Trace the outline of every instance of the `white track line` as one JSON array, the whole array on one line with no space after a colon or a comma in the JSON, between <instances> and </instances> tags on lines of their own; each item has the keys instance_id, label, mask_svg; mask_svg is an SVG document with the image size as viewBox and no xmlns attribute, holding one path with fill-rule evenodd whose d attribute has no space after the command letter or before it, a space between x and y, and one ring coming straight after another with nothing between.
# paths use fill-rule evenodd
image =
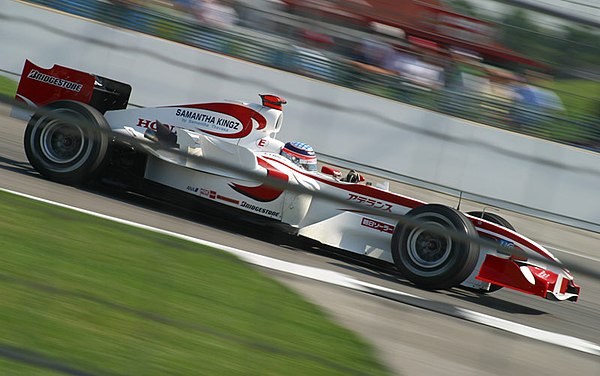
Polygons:
<instances>
[{"instance_id":1,"label":"white track line","mask_svg":"<svg viewBox=\"0 0 600 376\"><path fill-rule=\"evenodd\" d=\"M544 245L544 247L552 251L555 251L559 253L563 253L575 256L586 259L592 261L600 263L600 258L597 258L580 254L575 252L569 251L562 249L550 246Z\"/></svg>"},{"instance_id":2,"label":"white track line","mask_svg":"<svg viewBox=\"0 0 600 376\"><path fill-rule=\"evenodd\" d=\"M409 299L426 302L431 302L430 300L414 295L361 281L340 273L323 269L295 264L231 247L158 228L68 205L11 190L0 188L1 191L86 214L118 223L158 233L222 250L235 255L248 262L259 266L276 270L355 290L373 293L391 294ZM457 307L453 316L466 320L498 329L529 338L593 355L600 356L600 345L574 337L538 329L474 311Z\"/></svg>"}]
</instances>

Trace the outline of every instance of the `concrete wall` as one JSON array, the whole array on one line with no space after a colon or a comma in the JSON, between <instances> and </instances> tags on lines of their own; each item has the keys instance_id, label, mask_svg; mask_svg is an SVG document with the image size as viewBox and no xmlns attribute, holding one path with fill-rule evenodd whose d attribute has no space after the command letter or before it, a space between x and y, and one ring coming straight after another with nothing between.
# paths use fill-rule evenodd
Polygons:
<instances>
[{"instance_id":1,"label":"concrete wall","mask_svg":"<svg viewBox=\"0 0 600 376\"><path fill-rule=\"evenodd\" d=\"M474 123L354 91L155 38L102 25L9 0L0 0L0 69L19 73L26 58L46 67L56 63L128 82L134 87L131 103L147 106L229 99L258 101L257 93L272 93L286 97L285 124L279 138L308 141L320 154L373 168L430 182L434 184L483 196L493 201L499 200L581 221L580 226L598 231L600 227L600 204L596 198L596 191L600 185L600 155Z\"/></svg>"}]
</instances>

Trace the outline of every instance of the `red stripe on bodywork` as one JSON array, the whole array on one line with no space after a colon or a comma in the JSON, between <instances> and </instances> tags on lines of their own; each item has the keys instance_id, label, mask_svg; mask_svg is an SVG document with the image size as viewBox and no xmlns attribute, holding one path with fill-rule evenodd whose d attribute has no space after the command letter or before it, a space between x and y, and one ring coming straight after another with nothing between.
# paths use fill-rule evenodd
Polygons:
<instances>
[{"instance_id":1,"label":"red stripe on bodywork","mask_svg":"<svg viewBox=\"0 0 600 376\"><path fill-rule=\"evenodd\" d=\"M538 245L533 243L519 234L514 232L494 223L483 220L480 218L474 217L470 215L465 214L475 227L484 229L502 236L513 241L514 242L524 246L552 261L557 261L555 257L547 251ZM483 236L491 236L486 233L482 233Z\"/></svg>"},{"instance_id":2,"label":"red stripe on bodywork","mask_svg":"<svg viewBox=\"0 0 600 376\"><path fill-rule=\"evenodd\" d=\"M319 176L307 173L307 172L299 169L290 167L296 172L325 184L350 192L370 197L400 205L411 209L426 204L426 202L414 199L394 193L382 190L375 187L366 185L364 184L346 183L329 180ZM280 162L275 159L265 156L265 159Z\"/></svg>"},{"instance_id":3,"label":"red stripe on bodywork","mask_svg":"<svg viewBox=\"0 0 600 376\"><path fill-rule=\"evenodd\" d=\"M255 187L244 186L234 183L229 183L230 187L236 191L254 200L261 202L268 202L277 199L282 194L284 190L270 186L265 183ZM259 165L267 169L267 176L276 179L283 181L281 182L287 183L289 178L288 175L283 172L278 170L272 165L263 159L258 157L256 158Z\"/></svg>"}]
</instances>

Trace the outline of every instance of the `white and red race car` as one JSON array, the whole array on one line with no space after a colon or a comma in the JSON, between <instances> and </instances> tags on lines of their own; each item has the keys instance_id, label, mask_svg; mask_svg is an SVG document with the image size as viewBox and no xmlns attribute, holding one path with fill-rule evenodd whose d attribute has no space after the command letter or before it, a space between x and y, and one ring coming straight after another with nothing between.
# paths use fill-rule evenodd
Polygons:
<instances>
[{"instance_id":1,"label":"white and red race car","mask_svg":"<svg viewBox=\"0 0 600 376\"><path fill-rule=\"evenodd\" d=\"M281 142L276 136L282 125L284 99L273 95L261 95L262 103L222 102L200 103L148 108L127 108L131 86L106 78L60 66L44 69L26 61L16 99L36 109L34 114L25 115L23 107L14 107L13 116L28 119L24 141L25 151L32 166L45 177L65 184L79 184L100 174L109 174L118 170L127 172L113 175L124 178L138 174L144 181L158 184L282 223L294 229L297 234L340 249L393 263L403 276L423 288L444 289L460 285L485 292L504 287L554 300L577 301L580 289L573 281L573 277L544 247L516 232L504 218L488 212L463 213L448 206L427 203L389 191L385 186L373 186L353 172L343 179L339 171L325 166L317 172L314 152L306 144ZM486 243L466 241L467 237L488 239Z\"/></svg>"}]
</instances>

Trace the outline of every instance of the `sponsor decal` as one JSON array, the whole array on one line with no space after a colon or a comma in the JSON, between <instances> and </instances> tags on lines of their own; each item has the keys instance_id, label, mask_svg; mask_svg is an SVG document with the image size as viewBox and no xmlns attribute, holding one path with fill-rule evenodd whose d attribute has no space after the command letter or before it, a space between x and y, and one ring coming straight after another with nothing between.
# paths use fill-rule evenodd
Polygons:
<instances>
[{"instance_id":1,"label":"sponsor decal","mask_svg":"<svg viewBox=\"0 0 600 376\"><path fill-rule=\"evenodd\" d=\"M73 100L84 103L89 103L93 93L95 77L90 74L65 67L56 65L49 69L45 69L37 66L28 60L26 60L22 73L22 78L19 83L16 95L19 101L23 101L34 107L41 106L57 100Z\"/></svg>"},{"instance_id":2,"label":"sponsor decal","mask_svg":"<svg viewBox=\"0 0 600 376\"><path fill-rule=\"evenodd\" d=\"M149 128L155 131L157 130L157 122L151 120L140 118L139 117L137 125L135 126L145 128ZM172 132L175 126L167 124L164 123L160 123L162 124L169 127Z\"/></svg>"},{"instance_id":3,"label":"sponsor decal","mask_svg":"<svg viewBox=\"0 0 600 376\"><path fill-rule=\"evenodd\" d=\"M239 204L239 200L238 200L224 196L218 194L217 197L217 199L227 202L237 205Z\"/></svg>"},{"instance_id":4,"label":"sponsor decal","mask_svg":"<svg viewBox=\"0 0 600 376\"><path fill-rule=\"evenodd\" d=\"M273 217L279 217L279 212L275 211L251 204L245 201L242 201L240 205L243 208L262 214Z\"/></svg>"},{"instance_id":5,"label":"sponsor decal","mask_svg":"<svg viewBox=\"0 0 600 376\"><path fill-rule=\"evenodd\" d=\"M541 271L537 271L536 274L539 278L544 279L546 279L551 276L551 274L544 270L539 270Z\"/></svg>"},{"instance_id":6,"label":"sponsor decal","mask_svg":"<svg viewBox=\"0 0 600 376\"><path fill-rule=\"evenodd\" d=\"M189 184L186 189L189 191L196 193L198 193L199 189L198 187L189 186Z\"/></svg>"},{"instance_id":7,"label":"sponsor decal","mask_svg":"<svg viewBox=\"0 0 600 376\"><path fill-rule=\"evenodd\" d=\"M62 88L79 93L82 90L83 86L82 84L73 82L53 76L47 74L41 73L37 70L33 69L28 74L27 78L34 80L52 85L57 87Z\"/></svg>"},{"instance_id":8,"label":"sponsor decal","mask_svg":"<svg viewBox=\"0 0 600 376\"><path fill-rule=\"evenodd\" d=\"M363 217L361 221L361 225L370 228L383 232L391 234L393 234L395 226L386 223Z\"/></svg>"},{"instance_id":9,"label":"sponsor decal","mask_svg":"<svg viewBox=\"0 0 600 376\"><path fill-rule=\"evenodd\" d=\"M240 201L229 197L218 194L216 191L208 190L204 188L198 188L192 187L190 188L194 188L197 190L194 192L199 192L199 195L214 200L219 200L234 204L235 205L239 205ZM189 191L190 187L188 187Z\"/></svg>"},{"instance_id":10,"label":"sponsor decal","mask_svg":"<svg viewBox=\"0 0 600 376\"><path fill-rule=\"evenodd\" d=\"M498 241L501 246L508 248L515 248L515 244L509 241L507 241L503 239L499 239Z\"/></svg>"},{"instance_id":11,"label":"sponsor decal","mask_svg":"<svg viewBox=\"0 0 600 376\"><path fill-rule=\"evenodd\" d=\"M368 197L357 195L358 194L349 193L347 200L359 203L360 204L384 211L391 212L392 205L384 202L378 201L374 199Z\"/></svg>"},{"instance_id":12,"label":"sponsor decal","mask_svg":"<svg viewBox=\"0 0 600 376\"><path fill-rule=\"evenodd\" d=\"M241 131L241 123L236 119L229 119L204 112L182 109L177 109L175 115L182 118L187 120L193 123L202 123L205 125L211 125L211 128L217 129L223 131Z\"/></svg>"},{"instance_id":13,"label":"sponsor decal","mask_svg":"<svg viewBox=\"0 0 600 376\"><path fill-rule=\"evenodd\" d=\"M264 147L268 145L268 139L264 138L262 138L257 141L257 146L262 148L263 147Z\"/></svg>"}]
</instances>

